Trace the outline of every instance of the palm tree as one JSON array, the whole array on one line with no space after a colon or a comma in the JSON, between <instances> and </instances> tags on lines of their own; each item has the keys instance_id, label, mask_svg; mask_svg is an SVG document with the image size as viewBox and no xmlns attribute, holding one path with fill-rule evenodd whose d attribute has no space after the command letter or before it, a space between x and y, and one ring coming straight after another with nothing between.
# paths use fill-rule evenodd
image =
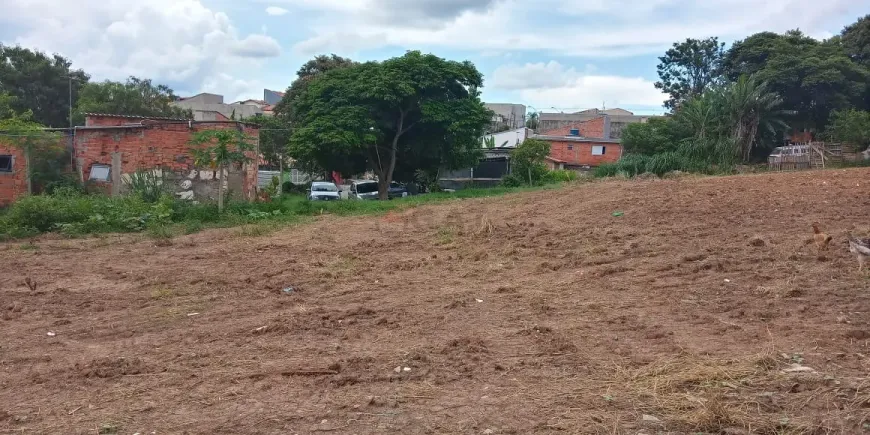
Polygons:
<instances>
[{"instance_id":1,"label":"palm tree","mask_svg":"<svg viewBox=\"0 0 870 435\"><path fill-rule=\"evenodd\" d=\"M781 109L782 99L775 93L769 91L766 83L759 83L755 78L743 75L735 82L725 88L723 93L725 110L732 135L740 149L741 156L744 161L749 159L752 149L757 146L759 135L765 132L774 134L789 127L783 119L788 112Z\"/></svg>"},{"instance_id":2,"label":"palm tree","mask_svg":"<svg viewBox=\"0 0 870 435\"><path fill-rule=\"evenodd\" d=\"M539 113L537 112L534 112L530 113L526 122L526 127L531 129L533 130L537 130L539 121Z\"/></svg>"}]
</instances>

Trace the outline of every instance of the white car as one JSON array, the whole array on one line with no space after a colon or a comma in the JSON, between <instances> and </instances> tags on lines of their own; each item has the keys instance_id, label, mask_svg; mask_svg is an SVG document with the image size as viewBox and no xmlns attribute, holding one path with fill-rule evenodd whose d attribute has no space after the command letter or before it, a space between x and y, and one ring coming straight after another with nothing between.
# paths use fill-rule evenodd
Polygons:
<instances>
[{"instance_id":1,"label":"white car","mask_svg":"<svg viewBox=\"0 0 870 435\"><path fill-rule=\"evenodd\" d=\"M308 199L313 201L318 200L340 200L340 194L341 192L335 184L331 182L313 182L309 191Z\"/></svg>"}]
</instances>

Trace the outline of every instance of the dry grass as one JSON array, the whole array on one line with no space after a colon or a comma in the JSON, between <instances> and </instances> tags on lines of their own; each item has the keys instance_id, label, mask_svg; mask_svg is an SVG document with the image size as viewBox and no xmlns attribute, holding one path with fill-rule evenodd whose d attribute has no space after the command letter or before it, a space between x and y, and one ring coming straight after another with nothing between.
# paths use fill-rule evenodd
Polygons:
<instances>
[{"instance_id":1,"label":"dry grass","mask_svg":"<svg viewBox=\"0 0 870 435\"><path fill-rule=\"evenodd\" d=\"M594 388L597 393L576 391L571 394L590 396L598 393L613 407L634 409L640 422L642 414L653 416L661 421L641 423L652 428L691 433L772 434L827 434L842 433L857 420L870 430L870 413L867 409L870 404L870 395L849 384L818 373L787 373L782 370L788 366L789 360L770 350L744 358L724 359L685 354L639 367L615 366L602 371L600 382L589 382L582 389ZM827 408L829 417L824 420L806 418L804 409L809 406Z\"/></svg>"}]
</instances>

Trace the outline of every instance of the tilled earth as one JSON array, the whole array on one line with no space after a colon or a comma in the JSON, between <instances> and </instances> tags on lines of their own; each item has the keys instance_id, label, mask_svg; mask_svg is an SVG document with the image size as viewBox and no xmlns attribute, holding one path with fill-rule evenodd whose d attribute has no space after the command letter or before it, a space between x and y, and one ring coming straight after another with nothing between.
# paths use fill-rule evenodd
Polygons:
<instances>
[{"instance_id":1,"label":"tilled earth","mask_svg":"<svg viewBox=\"0 0 870 435\"><path fill-rule=\"evenodd\" d=\"M311 223L274 229L263 227L212 230L163 242L127 235L75 240L52 237L0 244L0 433L240 434L381 433L411 434L654 433L859 433L870 430L867 372L870 366L870 272L859 273L846 244L846 232L870 236L870 169L855 169L671 180L589 182L557 189L426 206L387 215L346 218L324 216ZM826 252L806 243L814 220L834 239Z\"/></svg>"}]
</instances>

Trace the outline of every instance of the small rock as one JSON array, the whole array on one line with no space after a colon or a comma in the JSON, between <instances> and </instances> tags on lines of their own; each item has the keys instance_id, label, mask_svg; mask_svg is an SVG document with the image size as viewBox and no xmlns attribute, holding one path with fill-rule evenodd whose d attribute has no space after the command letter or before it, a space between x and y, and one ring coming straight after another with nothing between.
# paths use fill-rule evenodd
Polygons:
<instances>
[{"instance_id":1,"label":"small rock","mask_svg":"<svg viewBox=\"0 0 870 435\"><path fill-rule=\"evenodd\" d=\"M289 294L295 292L296 290L293 286L290 286L283 288L282 291L284 294Z\"/></svg>"},{"instance_id":2,"label":"small rock","mask_svg":"<svg viewBox=\"0 0 870 435\"><path fill-rule=\"evenodd\" d=\"M46 335L50 337L52 337L56 336L56 333L51 331L48 331Z\"/></svg>"},{"instance_id":3,"label":"small rock","mask_svg":"<svg viewBox=\"0 0 870 435\"><path fill-rule=\"evenodd\" d=\"M259 333L265 331L267 328L267 326L262 326L255 329L254 330L255 333Z\"/></svg>"},{"instance_id":4,"label":"small rock","mask_svg":"<svg viewBox=\"0 0 870 435\"><path fill-rule=\"evenodd\" d=\"M398 366L392 370L396 373L401 373L402 369L402 367L400 366Z\"/></svg>"},{"instance_id":5,"label":"small rock","mask_svg":"<svg viewBox=\"0 0 870 435\"><path fill-rule=\"evenodd\" d=\"M321 422L321 424L325 424L329 421L327 419L323 419Z\"/></svg>"},{"instance_id":6,"label":"small rock","mask_svg":"<svg viewBox=\"0 0 870 435\"><path fill-rule=\"evenodd\" d=\"M653 422L657 423L661 422L661 420L654 416L645 414L643 415L642 416L642 421Z\"/></svg>"},{"instance_id":7,"label":"small rock","mask_svg":"<svg viewBox=\"0 0 870 435\"><path fill-rule=\"evenodd\" d=\"M730 283L732 281L729 279L724 279L725 284L726 283Z\"/></svg>"},{"instance_id":8,"label":"small rock","mask_svg":"<svg viewBox=\"0 0 870 435\"><path fill-rule=\"evenodd\" d=\"M837 316L836 321L837 319L837 323L848 323L848 318L845 316Z\"/></svg>"},{"instance_id":9,"label":"small rock","mask_svg":"<svg viewBox=\"0 0 870 435\"><path fill-rule=\"evenodd\" d=\"M195 312L191 313L188 313L187 316L190 317L196 316L200 314L201 313Z\"/></svg>"},{"instance_id":10,"label":"small rock","mask_svg":"<svg viewBox=\"0 0 870 435\"><path fill-rule=\"evenodd\" d=\"M483 434L485 435L489 435L494 434L494 430L492 429L487 429L483 431Z\"/></svg>"},{"instance_id":11,"label":"small rock","mask_svg":"<svg viewBox=\"0 0 870 435\"><path fill-rule=\"evenodd\" d=\"M410 372L411 370L411 368L409 367L404 367L402 370L405 372Z\"/></svg>"},{"instance_id":12,"label":"small rock","mask_svg":"<svg viewBox=\"0 0 870 435\"><path fill-rule=\"evenodd\" d=\"M481 299L476 299L477 304L478 303L480 303L485 302Z\"/></svg>"}]
</instances>

